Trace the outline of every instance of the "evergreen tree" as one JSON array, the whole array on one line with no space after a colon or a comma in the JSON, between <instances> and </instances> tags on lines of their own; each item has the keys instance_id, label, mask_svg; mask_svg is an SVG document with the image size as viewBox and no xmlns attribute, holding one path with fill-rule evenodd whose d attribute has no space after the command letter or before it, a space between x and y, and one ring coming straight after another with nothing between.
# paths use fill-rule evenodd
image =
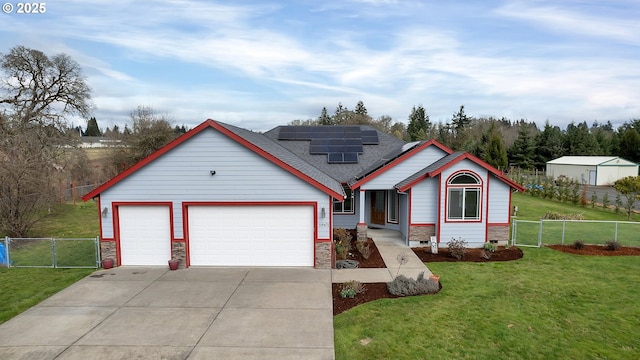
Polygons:
<instances>
[{"instance_id":1,"label":"evergreen tree","mask_svg":"<svg viewBox=\"0 0 640 360\"><path fill-rule=\"evenodd\" d=\"M508 165L508 161L507 152L502 139L498 132L493 132L485 150L484 155L484 160L491 165L501 170L505 170Z\"/></svg>"},{"instance_id":2,"label":"evergreen tree","mask_svg":"<svg viewBox=\"0 0 640 360\"><path fill-rule=\"evenodd\" d=\"M96 137L98 136L102 136L102 134L98 126L97 121L95 117L92 117L88 120L86 129L84 133L84 136L92 136Z\"/></svg>"},{"instance_id":3,"label":"evergreen tree","mask_svg":"<svg viewBox=\"0 0 640 360\"><path fill-rule=\"evenodd\" d=\"M640 162L640 135L635 128L632 127L627 129L622 133L620 137L620 141L619 156L625 159L636 163Z\"/></svg>"},{"instance_id":4,"label":"evergreen tree","mask_svg":"<svg viewBox=\"0 0 640 360\"><path fill-rule=\"evenodd\" d=\"M580 156L587 155L596 155L600 153L600 147L594 135L590 131L585 121L576 125L572 123L567 126L565 141L565 148L567 149L568 155Z\"/></svg>"},{"instance_id":5,"label":"evergreen tree","mask_svg":"<svg viewBox=\"0 0 640 360\"><path fill-rule=\"evenodd\" d=\"M512 146L510 147L508 152L509 162L515 166L526 169L530 169L534 167L535 163L535 143L533 138L531 137L529 128L525 126L520 126L518 133L518 136Z\"/></svg>"},{"instance_id":6,"label":"evergreen tree","mask_svg":"<svg viewBox=\"0 0 640 360\"><path fill-rule=\"evenodd\" d=\"M367 110L362 101L358 101L358 102L354 111L356 113L354 114L363 115L368 115L367 112Z\"/></svg>"},{"instance_id":7,"label":"evergreen tree","mask_svg":"<svg viewBox=\"0 0 640 360\"><path fill-rule=\"evenodd\" d=\"M409 121L407 129L408 136L410 141L414 141L421 140L420 137L426 138L429 133L430 124L429 117L426 112L423 106L419 105L417 108L414 106L409 117ZM423 130L422 134L421 135L420 130Z\"/></svg>"},{"instance_id":8,"label":"evergreen tree","mask_svg":"<svg viewBox=\"0 0 640 360\"><path fill-rule=\"evenodd\" d=\"M318 124L321 125L331 125L332 123L331 117L329 116L328 115L326 107L323 107L321 111L320 117L318 119Z\"/></svg>"},{"instance_id":9,"label":"evergreen tree","mask_svg":"<svg viewBox=\"0 0 640 360\"><path fill-rule=\"evenodd\" d=\"M539 133L535 139L536 146L535 155L535 163L537 168L543 168L546 166L546 162L563 156L565 153L563 134L561 130L558 126L551 126L548 120L542 132Z\"/></svg>"},{"instance_id":10,"label":"evergreen tree","mask_svg":"<svg viewBox=\"0 0 640 360\"><path fill-rule=\"evenodd\" d=\"M460 133L465 129L471 124L471 119L465 114L464 109L464 105L461 105L458 112L453 114L452 121L453 127L456 132L456 133Z\"/></svg>"}]
</instances>

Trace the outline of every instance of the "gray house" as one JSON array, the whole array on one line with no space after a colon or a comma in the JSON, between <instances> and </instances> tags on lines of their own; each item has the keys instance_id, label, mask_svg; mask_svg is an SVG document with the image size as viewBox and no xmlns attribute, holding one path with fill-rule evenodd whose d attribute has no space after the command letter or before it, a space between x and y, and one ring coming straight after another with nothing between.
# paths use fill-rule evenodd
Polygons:
<instances>
[{"instance_id":1,"label":"gray house","mask_svg":"<svg viewBox=\"0 0 640 360\"><path fill-rule=\"evenodd\" d=\"M95 199L99 205L102 256L116 259L118 265L164 265L171 257L182 259L183 266L300 266L331 267L333 262L332 229L338 227L357 228L360 237L365 237L368 226L398 230L409 245L426 244L433 236L443 247L453 237L464 237L471 246L480 247L489 240L507 241L512 190L524 190L499 171L468 153L456 153L433 140L407 143L367 126L280 126L262 134L211 120L207 120L142 161L87 194L83 200Z\"/></svg>"}]
</instances>

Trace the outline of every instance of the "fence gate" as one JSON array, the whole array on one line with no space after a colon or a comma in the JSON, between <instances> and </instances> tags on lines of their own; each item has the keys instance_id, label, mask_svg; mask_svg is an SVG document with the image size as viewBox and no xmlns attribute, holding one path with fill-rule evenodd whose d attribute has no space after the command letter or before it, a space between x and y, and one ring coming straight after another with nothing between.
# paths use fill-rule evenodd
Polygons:
<instances>
[{"instance_id":1,"label":"fence gate","mask_svg":"<svg viewBox=\"0 0 640 360\"><path fill-rule=\"evenodd\" d=\"M99 237L91 238L13 238L5 237L3 246L0 247L0 265L11 267L54 268L98 268L100 265L100 254Z\"/></svg>"}]
</instances>

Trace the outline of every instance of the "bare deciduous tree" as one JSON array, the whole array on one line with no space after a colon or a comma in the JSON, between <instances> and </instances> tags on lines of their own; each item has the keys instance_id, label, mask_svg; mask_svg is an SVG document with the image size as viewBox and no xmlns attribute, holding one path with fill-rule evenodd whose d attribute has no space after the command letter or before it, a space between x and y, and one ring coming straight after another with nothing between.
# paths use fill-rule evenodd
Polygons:
<instances>
[{"instance_id":1,"label":"bare deciduous tree","mask_svg":"<svg viewBox=\"0 0 640 360\"><path fill-rule=\"evenodd\" d=\"M88 115L92 106L90 102L90 91L81 72L79 64L63 53L50 58L40 51L18 46L11 49L9 53L0 55L0 68L2 72L0 83L0 229L11 236L25 236L33 224L46 214L45 210L55 200L55 185L59 182L58 174L66 168L70 158L67 154L73 150L73 138L67 130L65 117L74 114L84 116Z\"/></svg>"}]
</instances>

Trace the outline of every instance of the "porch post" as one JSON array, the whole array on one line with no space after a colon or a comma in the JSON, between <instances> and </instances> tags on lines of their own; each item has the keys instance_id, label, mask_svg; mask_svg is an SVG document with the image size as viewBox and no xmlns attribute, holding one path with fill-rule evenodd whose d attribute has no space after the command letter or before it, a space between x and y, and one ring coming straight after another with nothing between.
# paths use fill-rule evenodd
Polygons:
<instances>
[{"instance_id":1,"label":"porch post","mask_svg":"<svg viewBox=\"0 0 640 360\"><path fill-rule=\"evenodd\" d=\"M359 192L359 203L358 207L359 215L359 221L357 225L357 241L367 241L367 225L365 221L365 196L366 190L360 189Z\"/></svg>"}]
</instances>

